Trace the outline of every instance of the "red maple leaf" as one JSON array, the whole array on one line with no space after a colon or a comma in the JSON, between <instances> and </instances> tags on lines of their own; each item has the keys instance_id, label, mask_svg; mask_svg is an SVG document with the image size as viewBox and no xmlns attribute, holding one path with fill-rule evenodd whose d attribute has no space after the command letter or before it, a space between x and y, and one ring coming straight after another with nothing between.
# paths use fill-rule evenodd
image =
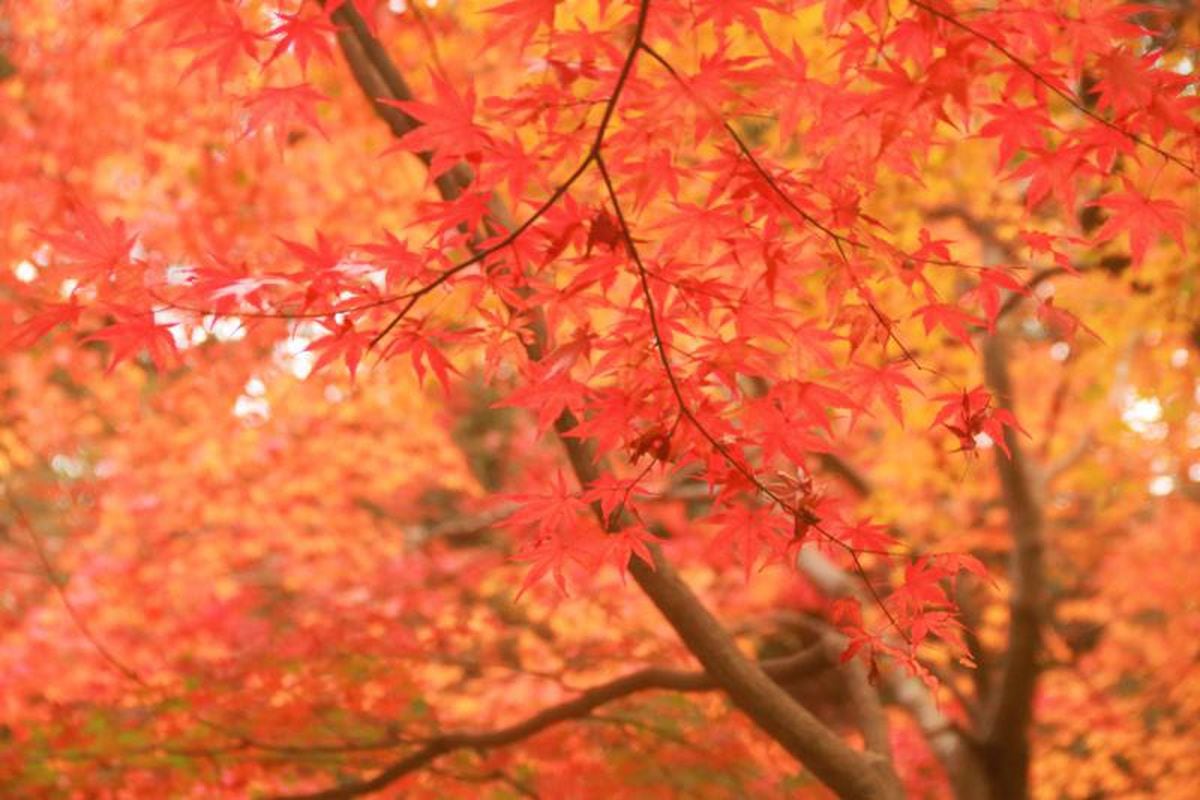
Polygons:
<instances>
[{"instance_id":1,"label":"red maple leaf","mask_svg":"<svg viewBox=\"0 0 1200 800\"><path fill-rule=\"evenodd\" d=\"M933 399L944 402L931 427L942 425L959 439L961 452L975 452L979 446L978 438L982 433L1011 458L1011 453L1005 438L1005 428L1010 428L1028 436L1027 432L1020 426L1012 412L1004 408L993 406L991 393L982 385L971 390L940 395Z\"/></svg>"},{"instance_id":2,"label":"red maple leaf","mask_svg":"<svg viewBox=\"0 0 1200 800\"><path fill-rule=\"evenodd\" d=\"M996 323L1001 307L1001 291L1006 291L1022 294L1027 293L1022 283L1001 268L990 268L983 270L980 274L980 283L968 293L977 297L984 312L984 316L989 332L994 332Z\"/></svg>"},{"instance_id":3,"label":"red maple leaf","mask_svg":"<svg viewBox=\"0 0 1200 800\"><path fill-rule=\"evenodd\" d=\"M319 276L335 268L342 259L342 249L334 244L319 231L315 235L315 246L311 247L294 241L276 237L288 250L291 254L301 261L303 268L299 274L304 275Z\"/></svg>"},{"instance_id":4,"label":"red maple leaf","mask_svg":"<svg viewBox=\"0 0 1200 800\"><path fill-rule=\"evenodd\" d=\"M16 327L12 334L3 343L2 350L29 348L60 324L72 325L78 321L83 309L72 296L70 302L48 304L44 306Z\"/></svg>"},{"instance_id":5,"label":"red maple leaf","mask_svg":"<svg viewBox=\"0 0 1200 800\"><path fill-rule=\"evenodd\" d=\"M201 32L177 41L175 46L204 51L197 55L181 75L181 81L202 67L212 65L216 67L219 82L225 82L230 76L241 57L246 56L257 61L257 44L263 37L245 26L240 16L234 10L218 17Z\"/></svg>"},{"instance_id":6,"label":"red maple leaf","mask_svg":"<svg viewBox=\"0 0 1200 800\"><path fill-rule=\"evenodd\" d=\"M420 253L410 249L407 242L398 238L389 231L384 231L384 241L380 243L367 243L355 246L369 255L371 264L386 271L387 286L402 284L419 276L427 268L427 258Z\"/></svg>"},{"instance_id":7,"label":"red maple leaf","mask_svg":"<svg viewBox=\"0 0 1200 800\"><path fill-rule=\"evenodd\" d=\"M511 0L487 9L487 13L493 14L503 18L503 24L497 25L489 39L490 44L505 38L512 38L518 40L518 50L522 51L540 26L553 27L555 8L561 0Z\"/></svg>"},{"instance_id":8,"label":"red maple leaf","mask_svg":"<svg viewBox=\"0 0 1200 800\"><path fill-rule=\"evenodd\" d=\"M172 37L177 39L186 31L208 28L219 23L226 9L226 0L159 0L134 28L138 28L153 24L169 24L172 29Z\"/></svg>"},{"instance_id":9,"label":"red maple leaf","mask_svg":"<svg viewBox=\"0 0 1200 800\"><path fill-rule=\"evenodd\" d=\"M744 580L748 583L754 566L764 545L772 552L786 551L793 538L795 522L771 510L738 505L725 508L712 514L708 519L717 525L717 532L710 545L710 549L720 556L733 556L742 566Z\"/></svg>"},{"instance_id":10,"label":"red maple leaf","mask_svg":"<svg viewBox=\"0 0 1200 800\"><path fill-rule=\"evenodd\" d=\"M536 532L535 537L514 554L514 560L532 562L533 566L523 581L518 598L548 572L552 573L560 590L566 594L566 585L563 569L570 562L583 563L588 550L582 546L581 533L596 530L586 522L590 517L590 509L578 493L569 486L560 469L545 493L516 495L511 498L520 506L505 522L510 527L532 527Z\"/></svg>"},{"instance_id":11,"label":"red maple leaf","mask_svg":"<svg viewBox=\"0 0 1200 800\"><path fill-rule=\"evenodd\" d=\"M1183 237L1184 223L1183 208L1172 200L1152 199L1137 191L1126 178L1124 182L1125 191L1111 193L1097 200L1094 204L1111 210L1112 215L1097 232L1095 238L1097 242L1108 241L1123 232L1128 232L1133 262L1136 266L1143 262L1147 250L1152 240L1163 234L1170 236L1182 249L1185 245Z\"/></svg>"},{"instance_id":12,"label":"red maple leaf","mask_svg":"<svg viewBox=\"0 0 1200 800\"><path fill-rule=\"evenodd\" d=\"M592 220L588 232L585 255L590 255L593 247L598 244L606 248L611 252L617 248L623 241L622 231L616 219L605 209L601 209Z\"/></svg>"},{"instance_id":13,"label":"red maple leaf","mask_svg":"<svg viewBox=\"0 0 1200 800\"><path fill-rule=\"evenodd\" d=\"M242 101L248 116L244 136L271 127L277 146L281 151L291 133L293 123L297 122L304 126L311 127L327 138L317 115L316 104L327 101L328 97L317 91L310 84L299 84L291 86L265 87Z\"/></svg>"},{"instance_id":14,"label":"red maple leaf","mask_svg":"<svg viewBox=\"0 0 1200 800\"><path fill-rule=\"evenodd\" d=\"M1004 103L995 103L983 106L993 117L980 130L981 137L999 137L999 162L1001 166L1005 165L1019 149L1044 145L1047 132L1057 129L1039 105L1025 107Z\"/></svg>"},{"instance_id":15,"label":"red maple leaf","mask_svg":"<svg viewBox=\"0 0 1200 800\"><path fill-rule=\"evenodd\" d=\"M331 363L339 357L343 357L352 378L354 377L362 355L371 342L373 335L356 330L352 321L347 319L339 324L323 322L318 323L329 333L309 343L307 351L320 354L313 366L314 373Z\"/></svg>"},{"instance_id":16,"label":"red maple leaf","mask_svg":"<svg viewBox=\"0 0 1200 800\"><path fill-rule=\"evenodd\" d=\"M476 96L473 87L468 86L465 95L461 94L444 78L434 72L432 79L436 102L382 100L378 102L399 108L422 124L407 134L384 152L403 151L432 153L431 175L436 178L462 160L478 164L483 147L490 142L490 137L474 123Z\"/></svg>"},{"instance_id":17,"label":"red maple leaf","mask_svg":"<svg viewBox=\"0 0 1200 800\"><path fill-rule=\"evenodd\" d=\"M279 12L278 18L283 21L266 35L270 37L280 36L279 40L263 65L269 65L290 49L301 67L301 71L306 71L309 59L315 52L328 59L334 57L329 35L336 34L337 29L329 20L328 11L308 14L298 11L294 13Z\"/></svg>"},{"instance_id":18,"label":"red maple leaf","mask_svg":"<svg viewBox=\"0 0 1200 800\"><path fill-rule=\"evenodd\" d=\"M1031 178L1026 194L1026 206L1031 210L1036 207L1051 194L1071 213L1075 210L1078 180L1085 175L1095 172L1095 168L1090 164L1082 147L1069 145L1065 145L1054 148L1030 147L1029 155L1012 173L1012 178Z\"/></svg>"},{"instance_id":19,"label":"red maple leaf","mask_svg":"<svg viewBox=\"0 0 1200 800\"><path fill-rule=\"evenodd\" d=\"M435 337L424 331L417 325L395 333L391 341L383 353L382 358L390 358L407 353L419 382L423 385L428 368L432 372L445 391L449 391L449 374L459 372L442 352Z\"/></svg>"},{"instance_id":20,"label":"red maple leaf","mask_svg":"<svg viewBox=\"0 0 1200 800\"><path fill-rule=\"evenodd\" d=\"M111 348L107 371L111 372L120 362L132 357L145 350L156 367L162 372L176 358L177 348L170 329L180 323L158 324L152 315L134 310L114 307L110 309L119 315L118 321L87 337L84 341L99 341L107 343Z\"/></svg>"},{"instance_id":21,"label":"red maple leaf","mask_svg":"<svg viewBox=\"0 0 1200 800\"><path fill-rule=\"evenodd\" d=\"M903 411L899 390L902 388L920 391L905 373L906 362L887 364L878 368L855 364L848 376L854 390L853 394L865 403L869 403L877 398L883 402L899 423L903 425Z\"/></svg>"},{"instance_id":22,"label":"red maple leaf","mask_svg":"<svg viewBox=\"0 0 1200 800\"><path fill-rule=\"evenodd\" d=\"M76 207L73 215L71 228L60 232L41 234L54 249L58 256L74 267L73 276L80 283L107 278L120 267L132 263L131 252L137 238L128 234L123 220L118 218L107 224L90 207Z\"/></svg>"},{"instance_id":23,"label":"red maple leaf","mask_svg":"<svg viewBox=\"0 0 1200 800\"><path fill-rule=\"evenodd\" d=\"M918 316L922 319L926 333L930 333L938 326L943 328L959 341L973 349L970 332L967 326L984 326L984 320L974 316L953 305L942 303L933 303L917 309L913 312L913 316Z\"/></svg>"}]
</instances>

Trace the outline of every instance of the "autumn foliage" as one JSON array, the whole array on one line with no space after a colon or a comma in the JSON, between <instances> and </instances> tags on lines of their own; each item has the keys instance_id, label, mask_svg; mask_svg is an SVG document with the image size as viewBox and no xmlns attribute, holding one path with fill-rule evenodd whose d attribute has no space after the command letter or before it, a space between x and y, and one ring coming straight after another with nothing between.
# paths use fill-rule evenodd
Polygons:
<instances>
[{"instance_id":1,"label":"autumn foliage","mask_svg":"<svg viewBox=\"0 0 1200 800\"><path fill-rule=\"evenodd\" d=\"M348 797L1193 798L1200 783L1200 407L1200 275L1193 262L1200 217L1200 15L1189 2L864 0L0 0L0 620L0 795L25 798Z\"/></svg>"}]
</instances>

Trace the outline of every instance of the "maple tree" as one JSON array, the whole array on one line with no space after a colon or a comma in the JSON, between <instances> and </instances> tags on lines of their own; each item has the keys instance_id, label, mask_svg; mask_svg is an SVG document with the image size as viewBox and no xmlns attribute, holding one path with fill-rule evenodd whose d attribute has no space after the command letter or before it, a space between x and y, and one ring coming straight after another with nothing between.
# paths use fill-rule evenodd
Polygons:
<instances>
[{"instance_id":1,"label":"maple tree","mask_svg":"<svg viewBox=\"0 0 1200 800\"><path fill-rule=\"evenodd\" d=\"M34 0L0 3L0 381L4 385L3 480L0 776L22 796L503 797L1187 797L1200 778L1195 588L1197 439L1195 242L1199 140L1195 75L1200 17L1190 4L1047 0L986 5L944 0L549 0L393 2L374 0Z\"/></svg>"}]
</instances>

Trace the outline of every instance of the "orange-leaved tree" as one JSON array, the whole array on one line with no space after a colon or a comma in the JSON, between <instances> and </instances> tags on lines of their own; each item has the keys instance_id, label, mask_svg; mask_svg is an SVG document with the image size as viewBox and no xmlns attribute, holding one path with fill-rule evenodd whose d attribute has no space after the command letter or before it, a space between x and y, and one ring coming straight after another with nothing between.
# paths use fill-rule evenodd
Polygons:
<instances>
[{"instance_id":1,"label":"orange-leaved tree","mask_svg":"<svg viewBox=\"0 0 1200 800\"><path fill-rule=\"evenodd\" d=\"M0 260L1 505L0 780L19 797L726 797L1187 798L1200 780L1194 557L1200 554L1197 275L1188 254L1200 216L1196 82L1200 16L1188 2L884 0L5 0L0 3Z\"/></svg>"}]
</instances>

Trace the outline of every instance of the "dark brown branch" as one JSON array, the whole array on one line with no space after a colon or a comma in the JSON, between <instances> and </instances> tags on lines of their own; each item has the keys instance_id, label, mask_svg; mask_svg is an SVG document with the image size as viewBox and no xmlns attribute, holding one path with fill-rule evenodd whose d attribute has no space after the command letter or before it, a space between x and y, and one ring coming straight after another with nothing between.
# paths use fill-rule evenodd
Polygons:
<instances>
[{"instance_id":1,"label":"dark brown branch","mask_svg":"<svg viewBox=\"0 0 1200 800\"><path fill-rule=\"evenodd\" d=\"M839 456L833 453L819 453L818 460L823 468L839 478L861 498L868 498L873 492L873 487L869 479L855 467Z\"/></svg>"},{"instance_id":2,"label":"dark brown branch","mask_svg":"<svg viewBox=\"0 0 1200 800\"><path fill-rule=\"evenodd\" d=\"M653 567L635 558L628 568L684 642L740 709L823 782L844 798L882 799L901 797L901 788L884 757L853 750L743 655L728 634L681 580L655 547L651 549L656 559Z\"/></svg>"},{"instance_id":3,"label":"dark brown branch","mask_svg":"<svg viewBox=\"0 0 1200 800\"><path fill-rule=\"evenodd\" d=\"M1013 544L1009 564L1010 593L1008 641L999 662L977 676L977 688L982 704L976 738L977 765L986 772L989 795L996 800L1020 800L1029 796L1030 734L1046 610L1043 553L1044 514L1034 467L1013 428L1005 428L1005 443L1010 455L995 447L995 460ZM1007 338L1003 328L984 338L982 350L985 379L999 407L1013 412L1013 389L1008 367ZM957 216L980 241L1006 259L1016 259L1016 248L998 234L993 225L959 206L945 206L932 210L937 216ZM1012 292L1001 306L997 321L1009 315L1040 283L1069 271L1059 266L1039 270L1026 283L1022 292Z\"/></svg>"},{"instance_id":4,"label":"dark brown branch","mask_svg":"<svg viewBox=\"0 0 1200 800\"><path fill-rule=\"evenodd\" d=\"M1042 604L1043 582L1041 561L1043 514L1033 469L1015 432L1006 427L1005 444L1013 455L1010 459L997 447L996 462L1014 544L1010 573L1013 584L1013 592L1010 603L1014 627L1010 631L1009 650L995 696L989 701L991 717L989 724L1003 727L1019 722L1014 704L1024 698L1026 707L1032 704L1032 682L1037 678L1034 660L1040 628L1039 612ZM986 338L982 347L985 378L1000 407L1013 412L1013 390L1009 372L1005 335L1000 332ZM941 206L930 212L937 216L957 216L970 232L1005 258L1012 260L1017 257L1016 248L998 234L994 225L957 206ZM1041 269L1027 281L1022 293L1010 293L1000 308L998 320L1009 313L1041 283L1068 271L1061 267ZM985 740L994 734L987 730Z\"/></svg>"},{"instance_id":5,"label":"dark brown branch","mask_svg":"<svg viewBox=\"0 0 1200 800\"><path fill-rule=\"evenodd\" d=\"M412 92L352 4L345 3L334 12L331 19L339 25L337 37L356 82L367 96L375 113L386 123L395 137L400 138L420 126L419 122L399 108L383 103L381 99L408 101L413 99ZM440 194L448 200L459 196L466 182L452 170L434 179ZM427 165L432 164L432 153L422 152L417 155Z\"/></svg>"},{"instance_id":6,"label":"dark brown branch","mask_svg":"<svg viewBox=\"0 0 1200 800\"><path fill-rule=\"evenodd\" d=\"M712 691L722 688L707 672L646 668L590 689L573 699L545 709L515 724L491 731L473 733L465 732L447 734L430 739L423 746L379 772L370 779L314 793L280 796L279 800L344 800L378 791L453 751L466 749L484 751L519 743L561 723L586 717L598 708L640 692L660 690L691 693ZM828 665L827 655L819 645L786 657L763 662L760 669L777 681L796 680Z\"/></svg>"},{"instance_id":7,"label":"dark brown branch","mask_svg":"<svg viewBox=\"0 0 1200 800\"><path fill-rule=\"evenodd\" d=\"M150 685L131 667L115 655L109 647L95 635L66 592L64 576L54 568L41 537L36 528L25 512L10 483L5 481L3 491L10 508L22 527L24 527L32 543L40 566L46 579L51 585L72 623L100 657L112 670L126 679L145 689L149 689Z\"/></svg>"}]
</instances>

